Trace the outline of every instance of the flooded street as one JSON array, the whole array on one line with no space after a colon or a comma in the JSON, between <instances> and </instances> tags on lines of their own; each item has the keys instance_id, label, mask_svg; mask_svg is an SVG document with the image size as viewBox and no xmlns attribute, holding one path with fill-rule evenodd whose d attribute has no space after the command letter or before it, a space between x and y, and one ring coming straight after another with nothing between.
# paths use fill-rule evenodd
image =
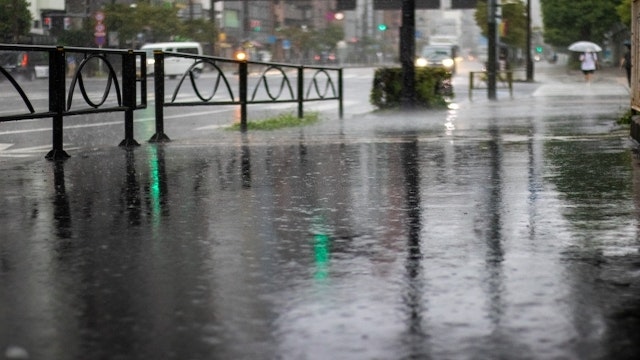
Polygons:
<instances>
[{"instance_id":1,"label":"flooded street","mask_svg":"<svg viewBox=\"0 0 640 360\"><path fill-rule=\"evenodd\" d=\"M342 120L327 120L309 127L243 135L222 130L210 136L158 145L144 144L131 152L118 148L88 149L59 164L42 159L0 163L0 238L0 348L8 359L64 359L631 359L640 357L640 259L639 246L640 164L625 129L614 123L628 99L618 93L604 96L598 87L616 84L523 84L515 99L472 102L462 99L449 110L405 114L373 113Z\"/></svg>"}]
</instances>

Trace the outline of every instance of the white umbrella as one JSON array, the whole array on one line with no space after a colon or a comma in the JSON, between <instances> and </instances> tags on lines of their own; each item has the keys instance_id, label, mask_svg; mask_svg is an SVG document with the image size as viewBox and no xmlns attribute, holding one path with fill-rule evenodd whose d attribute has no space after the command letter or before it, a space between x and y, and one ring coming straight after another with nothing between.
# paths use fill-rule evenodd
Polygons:
<instances>
[{"instance_id":1,"label":"white umbrella","mask_svg":"<svg viewBox=\"0 0 640 360\"><path fill-rule=\"evenodd\" d=\"M586 41L579 41L572 44L568 47L568 50L578 52L598 52L602 51L602 48L598 45L592 42Z\"/></svg>"}]
</instances>

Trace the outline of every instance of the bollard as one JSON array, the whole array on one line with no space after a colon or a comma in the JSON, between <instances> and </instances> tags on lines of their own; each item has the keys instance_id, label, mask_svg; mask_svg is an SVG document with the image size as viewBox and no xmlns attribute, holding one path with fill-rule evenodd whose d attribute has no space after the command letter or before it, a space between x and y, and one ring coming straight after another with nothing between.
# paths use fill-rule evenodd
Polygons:
<instances>
[{"instance_id":1,"label":"bollard","mask_svg":"<svg viewBox=\"0 0 640 360\"><path fill-rule=\"evenodd\" d=\"M247 132L247 112L248 74L248 64L246 60L243 60L238 63L239 67L239 90L240 112L240 128L241 132Z\"/></svg>"},{"instance_id":2,"label":"bollard","mask_svg":"<svg viewBox=\"0 0 640 360\"><path fill-rule=\"evenodd\" d=\"M66 107L65 96L66 91L65 86L65 73L66 59L64 47L59 46L54 50L49 52L49 66L50 70L49 83L49 111L54 113L52 123L52 150L44 157L49 160L60 160L70 157L63 149L63 116Z\"/></svg>"},{"instance_id":3,"label":"bollard","mask_svg":"<svg viewBox=\"0 0 640 360\"><path fill-rule=\"evenodd\" d=\"M304 116L304 109L303 105L304 101L304 68L305 67L301 66L298 69L298 78L297 87L298 93L297 97L298 101L298 118L302 119Z\"/></svg>"},{"instance_id":4,"label":"bollard","mask_svg":"<svg viewBox=\"0 0 640 360\"><path fill-rule=\"evenodd\" d=\"M162 50L154 50L154 90L155 96L156 130L155 134L149 140L150 143L167 142L171 141L168 136L164 132L164 100L165 96L164 77L164 54Z\"/></svg>"},{"instance_id":5,"label":"bollard","mask_svg":"<svg viewBox=\"0 0 640 360\"><path fill-rule=\"evenodd\" d=\"M125 139L118 145L122 147L127 147L140 146L140 144L135 140L133 135L134 131L133 121L134 119L134 110L136 106L136 81L135 56L132 49L125 54L123 54L122 58L123 76L122 74L123 96L123 104L126 109L125 112Z\"/></svg>"}]
</instances>

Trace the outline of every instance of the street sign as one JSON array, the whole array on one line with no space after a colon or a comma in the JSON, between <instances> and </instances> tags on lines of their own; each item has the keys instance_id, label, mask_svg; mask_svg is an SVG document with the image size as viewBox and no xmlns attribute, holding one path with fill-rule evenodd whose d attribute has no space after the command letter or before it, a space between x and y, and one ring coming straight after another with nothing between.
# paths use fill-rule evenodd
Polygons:
<instances>
[{"instance_id":1,"label":"street sign","mask_svg":"<svg viewBox=\"0 0 640 360\"><path fill-rule=\"evenodd\" d=\"M95 38L95 42L97 46L101 47L101 46L105 45L106 41L106 36L96 36Z\"/></svg>"},{"instance_id":2,"label":"street sign","mask_svg":"<svg viewBox=\"0 0 640 360\"><path fill-rule=\"evenodd\" d=\"M106 35L106 27L104 24L100 23L99 23L94 26L95 33L94 31L94 36L99 37L105 37Z\"/></svg>"},{"instance_id":3,"label":"street sign","mask_svg":"<svg viewBox=\"0 0 640 360\"><path fill-rule=\"evenodd\" d=\"M106 26L103 22L105 18L103 11L99 11L95 13L94 17L97 23L94 28L95 43L100 47L105 44L106 40Z\"/></svg>"}]
</instances>

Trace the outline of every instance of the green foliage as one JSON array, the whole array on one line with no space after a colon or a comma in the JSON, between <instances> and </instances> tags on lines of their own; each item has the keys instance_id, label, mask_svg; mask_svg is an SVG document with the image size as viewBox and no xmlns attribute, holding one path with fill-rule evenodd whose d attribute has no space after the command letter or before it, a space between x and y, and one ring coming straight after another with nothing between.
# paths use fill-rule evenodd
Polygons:
<instances>
[{"instance_id":1,"label":"green foliage","mask_svg":"<svg viewBox=\"0 0 640 360\"><path fill-rule=\"evenodd\" d=\"M526 47L526 26L527 22L526 13L526 3L522 0L502 0L502 18L506 25L507 31L506 36L500 38L502 42L513 47L522 48ZM477 6L475 16L476 22L481 29L484 36L488 36L488 13L486 0L479 0Z\"/></svg>"},{"instance_id":2,"label":"green foliage","mask_svg":"<svg viewBox=\"0 0 640 360\"><path fill-rule=\"evenodd\" d=\"M546 43L560 47L565 47L576 41L585 40L601 43L605 39L606 35L611 29L613 25L620 22L620 18L615 9L622 3L622 0L575 0L571 1L561 0L541 0L541 8L543 16L544 28L544 38Z\"/></svg>"},{"instance_id":3,"label":"green foliage","mask_svg":"<svg viewBox=\"0 0 640 360\"><path fill-rule=\"evenodd\" d=\"M320 31L315 31L315 36L316 40L315 43L319 45L320 49L334 50L338 42L344 39L345 35L343 27L336 24L330 24L327 28Z\"/></svg>"},{"instance_id":4,"label":"green foliage","mask_svg":"<svg viewBox=\"0 0 640 360\"><path fill-rule=\"evenodd\" d=\"M211 22L204 19L196 19L192 20L187 20L181 25L179 36L183 37L183 38L202 43L215 43L218 33L216 26Z\"/></svg>"},{"instance_id":5,"label":"green foliage","mask_svg":"<svg viewBox=\"0 0 640 360\"><path fill-rule=\"evenodd\" d=\"M635 115L633 110L632 109L628 109L618 118L617 123L617 124L622 125L627 125L631 124L632 118Z\"/></svg>"},{"instance_id":6,"label":"green foliage","mask_svg":"<svg viewBox=\"0 0 640 360\"><path fill-rule=\"evenodd\" d=\"M0 0L0 42L11 43L18 42L18 39L22 36L28 35L31 27L32 18L28 7L31 4L24 0Z\"/></svg>"},{"instance_id":7,"label":"green foliage","mask_svg":"<svg viewBox=\"0 0 640 360\"><path fill-rule=\"evenodd\" d=\"M336 24L331 24L325 29L318 30L316 29L303 29L299 27L289 27L280 29L279 34L285 38L289 39L292 43L294 48L303 53L310 51L330 51L335 49L338 42L344 39L344 31L342 27Z\"/></svg>"},{"instance_id":8,"label":"green foliage","mask_svg":"<svg viewBox=\"0 0 640 360\"><path fill-rule=\"evenodd\" d=\"M93 28L94 24L89 21L84 21L82 25L82 29L76 29L61 31L57 37L57 41L56 44L66 46L91 47L95 46L95 38L93 34L94 32Z\"/></svg>"},{"instance_id":9,"label":"green foliage","mask_svg":"<svg viewBox=\"0 0 640 360\"><path fill-rule=\"evenodd\" d=\"M295 115L290 113L276 115L276 116L262 120L256 121L247 121L247 130L274 130L289 127L303 126L312 124L317 122L320 118L318 113L312 112L304 114L303 118L299 118ZM236 123L229 128L231 130L237 130L240 128L240 124Z\"/></svg>"},{"instance_id":10,"label":"green foliage","mask_svg":"<svg viewBox=\"0 0 640 360\"><path fill-rule=\"evenodd\" d=\"M450 86L451 74L445 70L440 68L417 68L415 76L416 92L416 103L418 107L427 108L436 108L446 106L446 93L445 89ZM370 102L380 109L385 109L396 108L400 105L401 101L403 73L401 68L380 68L375 71L372 89L370 95Z\"/></svg>"},{"instance_id":11,"label":"green foliage","mask_svg":"<svg viewBox=\"0 0 640 360\"><path fill-rule=\"evenodd\" d=\"M616 8L617 13L620 18L620 21L624 24L629 28L631 28L631 14L632 0L622 0L622 2Z\"/></svg>"},{"instance_id":12,"label":"green foliage","mask_svg":"<svg viewBox=\"0 0 640 360\"><path fill-rule=\"evenodd\" d=\"M141 41L142 43L168 41L194 41L204 43L215 43L219 32L213 22L202 19L192 19L183 21L177 16L178 8L174 7L140 2L133 8L125 4L110 4L105 6L107 28L111 31L118 31L123 46L132 46L136 42ZM139 34L143 35L142 39L137 38Z\"/></svg>"}]
</instances>

